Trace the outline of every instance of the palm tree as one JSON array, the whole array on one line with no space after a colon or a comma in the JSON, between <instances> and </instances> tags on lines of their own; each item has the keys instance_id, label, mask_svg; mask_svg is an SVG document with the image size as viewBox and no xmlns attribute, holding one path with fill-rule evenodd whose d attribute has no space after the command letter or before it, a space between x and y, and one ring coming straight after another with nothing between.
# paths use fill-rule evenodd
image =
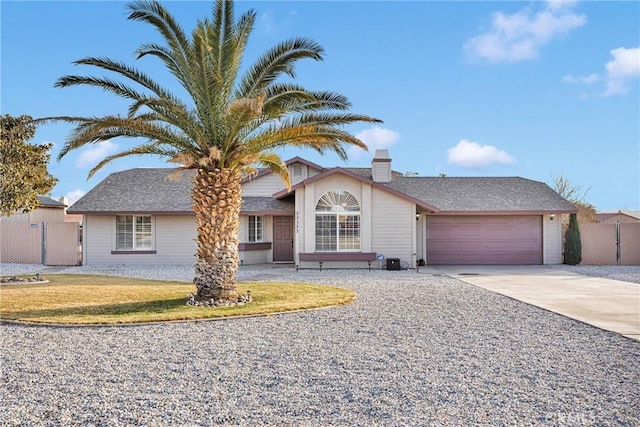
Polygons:
<instances>
[{"instance_id":1,"label":"palm tree","mask_svg":"<svg viewBox=\"0 0 640 427\"><path fill-rule=\"evenodd\" d=\"M183 100L160 85L145 73L123 63L106 58L91 57L78 60L73 64L94 66L125 78L126 83L106 77L69 75L58 79L55 87L94 86L131 101L126 116L83 117L69 116L50 117L42 120L67 122L75 125L58 157L62 158L71 150L117 137L142 138L144 142L132 148L107 157L90 171L89 177L108 163L126 156L147 154L161 156L185 169L195 170L191 194L197 223L197 247L194 282L197 289L196 300L236 298L236 277L238 266L238 238L242 191L241 180L260 166L280 175L285 184L290 187L288 168L276 152L280 147L291 146L314 149L321 153L333 151L346 160L345 144L366 148L364 143L343 129L343 125L358 122L381 122L371 117L347 112L351 104L344 95L327 91L310 91L296 84L279 80L283 75L295 79L294 64L303 59L323 60L323 48L312 40L303 37L287 40L266 51L241 75L241 63L256 16L252 9L235 20L233 1L216 0L211 19L199 21L189 37L164 6L156 1L135 1L128 5L129 19L150 24L161 34L165 44L150 43L141 45L136 51L138 59L147 56L158 58L186 91L188 98Z\"/></svg>"}]
</instances>

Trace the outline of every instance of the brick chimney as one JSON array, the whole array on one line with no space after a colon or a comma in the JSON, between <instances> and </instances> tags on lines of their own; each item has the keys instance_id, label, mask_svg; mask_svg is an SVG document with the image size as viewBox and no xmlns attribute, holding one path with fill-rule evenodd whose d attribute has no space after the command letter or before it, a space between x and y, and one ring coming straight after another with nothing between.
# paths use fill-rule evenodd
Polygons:
<instances>
[{"instance_id":1,"label":"brick chimney","mask_svg":"<svg viewBox=\"0 0 640 427\"><path fill-rule=\"evenodd\" d=\"M391 158L389 157L389 153L387 149L379 149L375 151L374 157L372 161L372 177L373 181L385 183L386 182L391 182Z\"/></svg>"}]
</instances>

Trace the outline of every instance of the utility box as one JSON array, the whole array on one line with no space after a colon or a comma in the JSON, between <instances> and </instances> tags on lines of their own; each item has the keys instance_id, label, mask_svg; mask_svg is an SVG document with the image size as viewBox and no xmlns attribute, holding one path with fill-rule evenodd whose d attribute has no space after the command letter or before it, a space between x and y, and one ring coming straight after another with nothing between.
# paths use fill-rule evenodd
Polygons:
<instances>
[{"instance_id":1,"label":"utility box","mask_svg":"<svg viewBox=\"0 0 640 427\"><path fill-rule=\"evenodd\" d=\"M398 258L387 258L387 270L400 270L400 259Z\"/></svg>"}]
</instances>

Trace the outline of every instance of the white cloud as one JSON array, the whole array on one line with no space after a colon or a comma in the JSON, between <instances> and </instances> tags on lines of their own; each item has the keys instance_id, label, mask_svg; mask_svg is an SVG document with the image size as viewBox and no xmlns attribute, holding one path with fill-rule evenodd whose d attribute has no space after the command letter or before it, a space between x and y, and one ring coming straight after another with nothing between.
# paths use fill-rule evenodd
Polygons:
<instances>
[{"instance_id":1,"label":"white cloud","mask_svg":"<svg viewBox=\"0 0 640 427\"><path fill-rule=\"evenodd\" d=\"M585 76L574 76L570 74L564 76L562 81L573 84L577 83L581 84L592 85L599 81L600 81L600 76L595 73Z\"/></svg>"},{"instance_id":2,"label":"white cloud","mask_svg":"<svg viewBox=\"0 0 640 427\"><path fill-rule=\"evenodd\" d=\"M81 189L76 189L66 193L65 196L68 200L68 206L69 206L73 205L76 201L86 194L86 191L85 191Z\"/></svg>"},{"instance_id":3,"label":"white cloud","mask_svg":"<svg viewBox=\"0 0 640 427\"><path fill-rule=\"evenodd\" d=\"M373 152L377 149L385 149L397 143L400 137L399 133L376 125L375 127L363 130L356 134L355 136L367 145L369 152ZM349 151L350 157L354 159L360 159L366 152L358 147L352 146Z\"/></svg>"},{"instance_id":4,"label":"white cloud","mask_svg":"<svg viewBox=\"0 0 640 427\"><path fill-rule=\"evenodd\" d=\"M575 6L578 2L578 0L548 0L547 5L548 8L553 10L557 10L565 8L570 8Z\"/></svg>"},{"instance_id":5,"label":"white cloud","mask_svg":"<svg viewBox=\"0 0 640 427\"><path fill-rule=\"evenodd\" d=\"M481 145L476 142L463 139L455 146L447 150L448 163L459 167L477 169L483 169L494 163L503 164L509 164L513 163L517 160L505 151L491 145Z\"/></svg>"},{"instance_id":6,"label":"white cloud","mask_svg":"<svg viewBox=\"0 0 640 427\"><path fill-rule=\"evenodd\" d=\"M93 146L82 151L75 161L76 166L82 168L92 166L96 164L108 156L115 153L118 149L118 145L108 140L96 144Z\"/></svg>"},{"instance_id":7,"label":"white cloud","mask_svg":"<svg viewBox=\"0 0 640 427\"><path fill-rule=\"evenodd\" d=\"M269 35L273 34L278 33L280 29L290 27L294 19L298 18L298 13L294 10L289 10L285 16L278 20L271 9L267 9L260 14L258 20L261 26L263 33Z\"/></svg>"},{"instance_id":8,"label":"white cloud","mask_svg":"<svg viewBox=\"0 0 640 427\"><path fill-rule=\"evenodd\" d=\"M640 47L632 48L625 48L622 47L609 51L614 58L605 65L607 72L607 84L604 96L617 95L622 95L627 93L630 82L640 76Z\"/></svg>"},{"instance_id":9,"label":"white cloud","mask_svg":"<svg viewBox=\"0 0 640 427\"><path fill-rule=\"evenodd\" d=\"M495 12L492 17L491 29L475 37L468 39L464 46L467 56L472 59L483 60L493 63L516 62L535 58L540 48L548 43L554 38L568 34L573 29L585 25L587 21L586 16L575 14L572 10L577 1L559 1L548 1L544 10L536 12L527 7L511 15L500 12Z\"/></svg>"},{"instance_id":10,"label":"white cloud","mask_svg":"<svg viewBox=\"0 0 640 427\"><path fill-rule=\"evenodd\" d=\"M591 93L582 93L581 98L588 98L592 96L606 96L623 95L627 93L632 82L640 77L640 47L630 48L619 47L610 51L613 59L605 64L605 73L601 75L594 73L587 76L574 76L570 74L564 76L563 81L567 83L576 84L584 84L590 86L602 81L605 85L604 89L600 87Z\"/></svg>"}]
</instances>

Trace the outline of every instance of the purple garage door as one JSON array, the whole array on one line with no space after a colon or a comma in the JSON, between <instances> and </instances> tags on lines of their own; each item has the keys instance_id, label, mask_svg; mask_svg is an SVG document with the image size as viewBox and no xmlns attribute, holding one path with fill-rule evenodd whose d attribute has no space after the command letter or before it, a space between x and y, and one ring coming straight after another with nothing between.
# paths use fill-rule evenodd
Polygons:
<instances>
[{"instance_id":1,"label":"purple garage door","mask_svg":"<svg viewBox=\"0 0 640 427\"><path fill-rule=\"evenodd\" d=\"M434 216L427 218L427 264L436 265L533 265L542 264L542 216Z\"/></svg>"}]
</instances>

